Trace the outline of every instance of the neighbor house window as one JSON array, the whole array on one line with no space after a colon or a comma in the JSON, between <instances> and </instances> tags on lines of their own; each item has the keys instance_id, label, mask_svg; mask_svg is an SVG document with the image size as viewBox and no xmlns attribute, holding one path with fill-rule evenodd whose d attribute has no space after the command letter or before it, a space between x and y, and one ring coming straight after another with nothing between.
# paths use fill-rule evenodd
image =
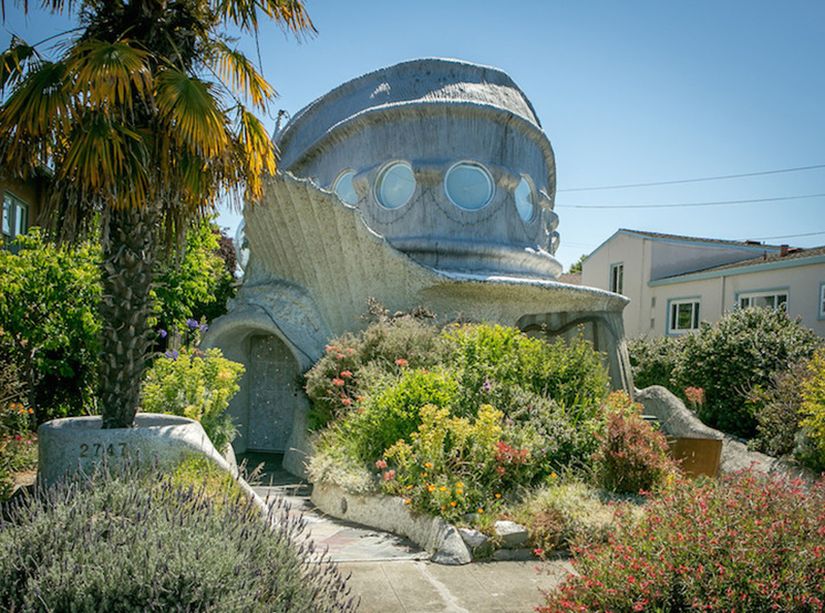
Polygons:
<instances>
[{"instance_id":1,"label":"neighbor house window","mask_svg":"<svg viewBox=\"0 0 825 613\"><path fill-rule=\"evenodd\" d=\"M768 291L766 292L752 292L739 294L738 298L739 308L745 308L758 306L787 311L788 291Z\"/></svg>"},{"instance_id":2,"label":"neighbor house window","mask_svg":"<svg viewBox=\"0 0 825 613\"><path fill-rule=\"evenodd\" d=\"M22 201L6 191L3 199L2 222L2 233L6 240L12 240L17 236L25 233L28 228L28 206Z\"/></svg>"},{"instance_id":3,"label":"neighbor house window","mask_svg":"<svg viewBox=\"0 0 825 613\"><path fill-rule=\"evenodd\" d=\"M819 317L825 319L825 283L820 285L819 306Z\"/></svg>"},{"instance_id":4,"label":"neighbor house window","mask_svg":"<svg viewBox=\"0 0 825 613\"><path fill-rule=\"evenodd\" d=\"M669 306L668 329L669 333L676 334L695 330L699 329L700 305L699 299L686 299L670 301Z\"/></svg>"},{"instance_id":5,"label":"neighbor house window","mask_svg":"<svg viewBox=\"0 0 825 613\"><path fill-rule=\"evenodd\" d=\"M621 294L623 291L623 263L619 263L617 264L612 264L610 268L610 291Z\"/></svg>"}]
</instances>

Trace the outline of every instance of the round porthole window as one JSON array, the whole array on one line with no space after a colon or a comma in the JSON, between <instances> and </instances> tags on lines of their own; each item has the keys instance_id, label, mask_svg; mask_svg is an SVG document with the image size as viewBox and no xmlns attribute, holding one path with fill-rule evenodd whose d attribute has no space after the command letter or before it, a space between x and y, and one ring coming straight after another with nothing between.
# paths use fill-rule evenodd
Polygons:
<instances>
[{"instance_id":1,"label":"round porthole window","mask_svg":"<svg viewBox=\"0 0 825 613\"><path fill-rule=\"evenodd\" d=\"M377 196L381 205L389 209L395 209L403 206L412 198L416 185L415 178L411 166L404 162L395 162L388 166L381 174L378 181Z\"/></svg>"},{"instance_id":2,"label":"round porthole window","mask_svg":"<svg viewBox=\"0 0 825 613\"><path fill-rule=\"evenodd\" d=\"M471 211L479 210L488 204L493 194L493 182L488 172L481 165L470 163L459 163L450 168L445 177L445 190L450 200L460 208Z\"/></svg>"},{"instance_id":3,"label":"round porthole window","mask_svg":"<svg viewBox=\"0 0 825 613\"><path fill-rule=\"evenodd\" d=\"M534 218L535 208L533 189L530 183L526 178L522 177L515 190L515 204L520 217L523 221L528 222Z\"/></svg>"},{"instance_id":4,"label":"round porthole window","mask_svg":"<svg viewBox=\"0 0 825 613\"><path fill-rule=\"evenodd\" d=\"M333 190L344 203L351 205L355 205L358 201L358 197L353 184L353 179L355 175L355 172L351 170L346 170L340 174L334 183Z\"/></svg>"},{"instance_id":5,"label":"round porthole window","mask_svg":"<svg viewBox=\"0 0 825 613\"><path fill-rule=\"evenodd\" d=\"M241 270L245 270L249 260L250 252L248 241L245 234L245 221L242 219L236 230L234 244L236 255L236 260Z\"/></svg>"}]
</instances>

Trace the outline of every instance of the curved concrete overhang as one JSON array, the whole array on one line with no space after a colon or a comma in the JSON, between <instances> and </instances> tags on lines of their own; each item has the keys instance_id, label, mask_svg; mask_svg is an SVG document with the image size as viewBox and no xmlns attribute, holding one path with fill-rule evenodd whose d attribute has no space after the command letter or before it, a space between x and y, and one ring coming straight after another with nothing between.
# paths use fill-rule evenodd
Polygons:
<instances>
[{"instance_id":1,"label":"curved concrete overhang","mask_svg":"<svg viewBox=\"0 0 825 613\"><path fill-rule=\"evenodd\" d=\"M562 272L562 265L547 251L525 247L519 247L507 244L434 237L406 237L392 239L391 245L436 270L444 269L456 271L471 270L481 262L495 263L495 267L486 272L492 277L504 277L508 275L519 277L529 274L541 278L556 279Z\"/></svg>"}]
</instances>

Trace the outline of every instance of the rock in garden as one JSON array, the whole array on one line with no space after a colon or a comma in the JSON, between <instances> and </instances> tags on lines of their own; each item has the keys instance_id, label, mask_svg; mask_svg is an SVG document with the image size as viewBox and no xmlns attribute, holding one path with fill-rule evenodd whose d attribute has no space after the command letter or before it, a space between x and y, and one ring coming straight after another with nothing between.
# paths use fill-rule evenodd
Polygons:
<instances>
[{"instance_id":1,"label":"rock in garden","mask_svg":"<svg viewBox=\"0 0 825 613\"><path fill-rule=\"evenodd\" d=\"M458 531L466 545L472 550L478 549L487 543L489 539L486 535L479 531L474 529L463 528L459 528Z\"/></svg>"},{"instance_id":2,"label":"rock in garden","mask_svg":"<svg viewBox=\"0 0 825 613\"><path fill-rule=\"evenodd\" d=\"M503 548L516 548L524 545L527 541L529 536L526 528L512 521L504 521L500 520L495 522L494 527L495 533L500 540Z\"/></svg>"}]
</instances>

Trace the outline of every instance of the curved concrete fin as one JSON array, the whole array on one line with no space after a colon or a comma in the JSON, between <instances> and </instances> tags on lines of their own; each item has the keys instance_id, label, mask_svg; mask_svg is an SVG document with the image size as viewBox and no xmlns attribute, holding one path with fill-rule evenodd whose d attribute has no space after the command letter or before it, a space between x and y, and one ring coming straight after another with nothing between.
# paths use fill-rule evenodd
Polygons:
<instances>
[{"instance_id":1,"label":"curved concrete fin","mask_svg":"<svg viewBox=\"0 0 825 613\"><path fill-rule=\"evenodd\" d=\"M387 241L370 230L356 210L343 204L336 195L320 189L311 182L288 175L279 175L269 178L264 203L247 208L245 214L248 240L255 260L251 278L245 280L244 288L264 284L275 279L282 279L306 289L334 334L361 327L358 321L367 308L366 298L374 297L391 309L401 309L415 303L420 290L439 282L440 274L419 264L389 245Z\"/></svg>"}]
</instances>

